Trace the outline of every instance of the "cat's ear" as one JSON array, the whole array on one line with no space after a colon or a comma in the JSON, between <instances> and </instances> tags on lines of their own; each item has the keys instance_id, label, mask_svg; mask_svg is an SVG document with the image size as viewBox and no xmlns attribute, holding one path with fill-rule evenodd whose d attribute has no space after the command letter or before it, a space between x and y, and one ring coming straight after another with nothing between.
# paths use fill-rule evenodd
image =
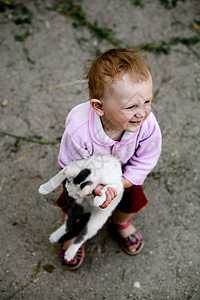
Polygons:
<instances>
[{"instance_id":1,"label":"cat's ear","mask_svg":"<svg viewBox=\"0 0 200 300\"><path fill-rule=\"evenodd\" d=\"M62 170L57 174L53 177L47 182L41 185L38 190L39 193L45 195L51 192L55 189L66 179L65 168Z\"/></svg>"}]
</instances>

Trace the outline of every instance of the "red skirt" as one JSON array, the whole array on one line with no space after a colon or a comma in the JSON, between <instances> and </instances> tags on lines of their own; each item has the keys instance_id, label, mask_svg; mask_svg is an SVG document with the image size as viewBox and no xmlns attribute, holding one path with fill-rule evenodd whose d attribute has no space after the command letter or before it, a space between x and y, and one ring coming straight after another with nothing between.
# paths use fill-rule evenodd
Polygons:
<instances>
[{"instance_id":1,"label":"red skirt","mask_svg":"<svg viewBox=\"0 0 200 300\"><path fill-rule=\"evenodd\" d=\"M119 204L117 208L122 212L124 213L131 214L139 212L140 210L148 204L148 201L144 193L141 185L134 185L129 188L125 189L122 199ZM63 190L60 196L56 199L56 203L63 211L63 212L67 213L71 205L74 201L74 199L70 197L69 196L64 186L63 185Z\"/></svg>"}]
</instances>

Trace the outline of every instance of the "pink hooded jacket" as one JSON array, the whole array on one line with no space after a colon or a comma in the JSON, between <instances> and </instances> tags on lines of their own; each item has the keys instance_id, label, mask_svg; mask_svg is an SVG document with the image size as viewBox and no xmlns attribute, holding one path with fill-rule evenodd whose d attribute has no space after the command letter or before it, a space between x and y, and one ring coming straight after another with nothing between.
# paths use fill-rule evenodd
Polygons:
<instances>
[{"instance_id":1,"label":"pink hooded jacket","mask_svg":"<svg viewBox=\"0 0 200 300\"><path fill-rule=\"evenodd\" d=\"M65 167L70 161L86 158L92 155L102 155L111 154L119 159L123 168L123 176L135 185L142 185L147 175L155 166L159 158L161 151L161 143L162 141L160 128L153 113L151 112L138 131L133 133L125 132L121 140L119 141L114 141L107 136L103 130L100 119L94 111L89 102L86 102L78 105L70 111L66 119L65 130L61 142L58 160L61 167Z\"/></svg>"}]
</instances>

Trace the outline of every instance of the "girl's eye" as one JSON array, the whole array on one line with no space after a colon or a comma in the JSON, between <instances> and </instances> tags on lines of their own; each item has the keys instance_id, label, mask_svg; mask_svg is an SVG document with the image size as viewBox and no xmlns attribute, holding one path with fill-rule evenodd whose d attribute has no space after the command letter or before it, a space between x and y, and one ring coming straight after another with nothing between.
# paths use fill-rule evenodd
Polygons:
<instances>
[{"instance_id":1,"label":"girl's eye","mask_svg":"<svg viewBox=\"0 0 200 300\"><path fill-rule=\"evenodd\" d=\"M132 105L132 106L125 108L128 110L129 110L136 107L136 105Z\"/></svg>"},{"instance_id":2,"label":"girl's eye","mask_svg":"<svg viewBox=\"0 0 200 300\"><path fill-rule=\"evenodd\" d=\"M145 104L147 104L151 102L151 100L147 100L146 102L145 100Z\"/></svg>"}]
</instances>

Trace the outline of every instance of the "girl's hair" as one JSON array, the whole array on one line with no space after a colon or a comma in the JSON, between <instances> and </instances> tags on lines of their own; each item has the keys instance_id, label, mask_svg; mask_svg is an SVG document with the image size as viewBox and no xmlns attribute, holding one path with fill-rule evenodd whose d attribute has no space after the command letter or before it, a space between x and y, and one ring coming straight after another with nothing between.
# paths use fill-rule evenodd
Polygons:
<instances>
[{"instance_id":1,"label":"girl's hair","mask_svg":"<svg viewBox=\"0 0 200 300\"><path fill-rule=\"evenodd\" d=\"M149 69L146 63L146 57L139 55L137 50L133 49L119 48L117 49L111 49L107 51L101 55L96 59L92 61L92 64L87 75L89 92L91 98L103 99L106 93L107 89L111 88L113 81L117 78L121 78L125 73L129 73L135 83L140 80L147 80L150 74Z\"/></svg>"}]
</instances>

